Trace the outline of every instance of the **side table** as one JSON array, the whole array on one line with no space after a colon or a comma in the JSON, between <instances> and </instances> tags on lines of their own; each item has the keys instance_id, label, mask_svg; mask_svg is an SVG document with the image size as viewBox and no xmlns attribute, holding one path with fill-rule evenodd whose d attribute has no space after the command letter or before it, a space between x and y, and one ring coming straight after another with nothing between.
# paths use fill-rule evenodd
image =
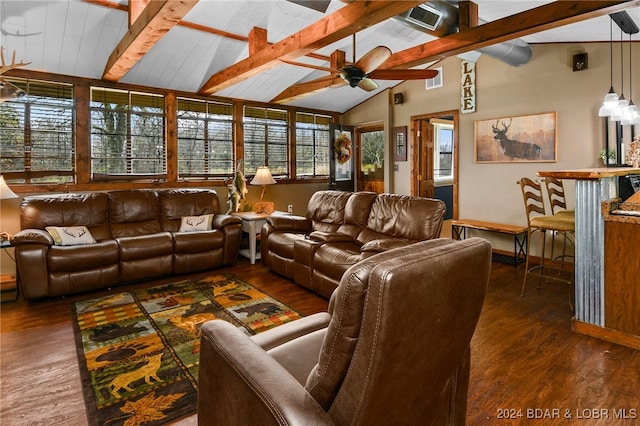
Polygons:
<instances>
[{"instance_id":1,"label":"side table","mask_svg":"<svg viewBox=\"0 0 640 426\"><path fill-rule=\"evenodd\" d=\"M262 226L266 223L266 218L272 215L290 215L286 212L275 211L270 214L251 212L237 212L232 214L241 218L242 220L242 231L248 233L249 245L249 249L241 249L239 253L245 257L249 258L251 264L255 264L256 259L260 259L260 253L256 253L257 236L261 231Z\"/></svg>"},{"instance_id":2,"label":"side table","mask_svg":"<svg viewBox=\"0 0 640 426\"><path fill-rule=\"evenodd\" d=\"M13 301L13 302L17 301L19 295L19 291L18 282L15 275L11 274L0 274L0 302ZM10 240L2 240L0 243L0 248L4 250L12 247ZM15 296L12 298L5 298L5 294L15 292ZM13 259L9 253L6 254Z\"/></svg>"}]
</instances>

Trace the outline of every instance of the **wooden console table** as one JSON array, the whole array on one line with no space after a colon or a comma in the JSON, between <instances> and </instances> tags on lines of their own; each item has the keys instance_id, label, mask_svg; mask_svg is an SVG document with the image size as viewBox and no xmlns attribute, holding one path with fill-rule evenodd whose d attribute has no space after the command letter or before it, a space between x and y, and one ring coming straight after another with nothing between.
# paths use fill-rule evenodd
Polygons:
<instances>
[{"instance_id":1,"label":"wooden console table","mask_svg":"<svg viewBox=\"0 0 640 426\"><path fill-rule=\"evenodd\" d=\"M572 179L576 181L575 190L575 239L575 308L574 327L575 331L610 341L614 341L609 330L606 329L605 312L605 288L604 273L605 267L604 218L601 212L601 202L617 197L618 187L618 177L634 174L640 174L640 168L622 167L624 168L599 168L558 171L539 171L537 176L564 179Z\"/></svg>"}]
</instances>

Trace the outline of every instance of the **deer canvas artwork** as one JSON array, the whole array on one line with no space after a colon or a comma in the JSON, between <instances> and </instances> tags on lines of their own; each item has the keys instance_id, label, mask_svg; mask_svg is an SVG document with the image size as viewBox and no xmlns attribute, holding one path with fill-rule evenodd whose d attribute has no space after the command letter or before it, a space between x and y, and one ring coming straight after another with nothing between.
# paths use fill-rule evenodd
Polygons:
<instances>
[{"instance_id":1,"label":"deer canvas artwork","mask_svg":"<svg viewBox=\"0 0 640 426\"><path fill-rule=\"evenodd\" d=\"M557 138L556 115L555 111L541 114L481 120L475 121L475 154L476 162L557 162Z\"/></svg>"}]
</instances>

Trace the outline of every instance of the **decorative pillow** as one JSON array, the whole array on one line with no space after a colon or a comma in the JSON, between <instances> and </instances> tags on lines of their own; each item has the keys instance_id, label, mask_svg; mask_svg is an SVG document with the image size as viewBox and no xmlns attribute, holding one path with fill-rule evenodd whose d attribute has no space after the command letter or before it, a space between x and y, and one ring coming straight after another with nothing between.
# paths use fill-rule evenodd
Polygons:
<instances>
[{"instance_id":1,"label":"decorative pillow","mask_svg":"<svg viewBox=\"0 0 640 426\"><path fill-rule=\"evenodd\" d=\"M49 226L44 229L50 234L54 241L54 244L62 246L92 244L97 243L86 226L75 226L63 227Z\"/></svg>"},{"instance_id":2,"label":"decorative pillow","mask_svg":"<svg viewBox=\"0 0 640 426\"><path fill-rule=\"evenodd\" d=\"M181 224L178 232L190 232L211 230L212 228L213 214L205 214L207 215L195 216L185 216L181 218Z\"/></svg>"}]
</instances>

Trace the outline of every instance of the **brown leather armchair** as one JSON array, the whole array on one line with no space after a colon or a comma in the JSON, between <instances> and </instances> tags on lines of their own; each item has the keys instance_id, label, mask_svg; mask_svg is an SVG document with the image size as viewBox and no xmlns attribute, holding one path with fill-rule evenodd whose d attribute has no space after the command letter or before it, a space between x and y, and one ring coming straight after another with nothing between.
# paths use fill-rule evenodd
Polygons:
<instances>
[{"instance_id":1,"label":"brown leather armchair","mask_svg":"<svg viewBox=\"0 0 640 426\"><path fill-rule=\"evenodd\" d=\"M384 252L364 260L348 269L330 300L329 313L320 313L284 325L250 338L237 328L221 320L208 321L202 328L198 397L198 422L202 425L253 424L267 425L304 424L397 424L464 425L470 364L470 344L482 307L491 265L491 245L484 239L472 238L462 241L439 239L422 242Z\"/></svg>"}]
</instances>

